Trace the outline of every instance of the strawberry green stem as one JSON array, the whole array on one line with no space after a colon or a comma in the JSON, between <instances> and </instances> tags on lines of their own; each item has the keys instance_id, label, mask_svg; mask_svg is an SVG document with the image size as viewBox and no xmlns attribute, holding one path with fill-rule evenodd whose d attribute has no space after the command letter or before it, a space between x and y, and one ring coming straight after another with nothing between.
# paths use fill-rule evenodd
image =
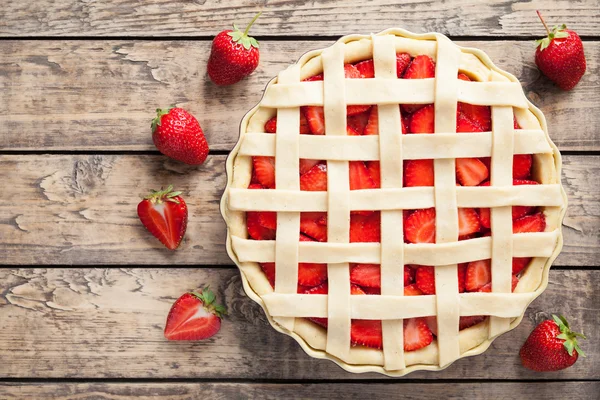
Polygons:
<instances>
[{"instance_id":1,"label":"strawberry green stem","mask_svg":"<svg viewBox=\"0 0 600 400\"><path fill-rule=\"evenodd\" d=\"M247 26L244 32L244 35L247 36L249 31L249 30L254 23L260 16L262 13L262 11L258 13L255 16Z\"/></svg>"},{"instance_id":2,"label":"strawberry green stem","mask_svg":"<svg viewBox=\"0 0 600 400\"><path fill-rule=\"evenodd\" d=\"M536 10L536 12L539 18L544 26L546 30L548 35L550 36L550 32L551 33L548 27L541 14L539 10Z\"/></svg>"}]
</instances>

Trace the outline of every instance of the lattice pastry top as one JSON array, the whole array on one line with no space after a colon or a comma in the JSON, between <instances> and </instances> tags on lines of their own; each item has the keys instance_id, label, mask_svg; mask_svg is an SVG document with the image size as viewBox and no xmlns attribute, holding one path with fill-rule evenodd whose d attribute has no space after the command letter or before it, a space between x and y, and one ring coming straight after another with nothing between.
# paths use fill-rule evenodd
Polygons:
<instances>
[{"instance_id":1,"label":"lattice pastry top","mask_svg":"<svg viewBox=\"0 0 600 400\"><path fill-rule=\"evenodd\" d=\"M261 101L242 121L240 139L227 162L228 182L222 202L222 211L228 226L227 250L241 270L246 293L263 306L273 327L294 337L310 356L330 359L352 372L374 371L397 376L419 369L440 370L459 358L484 352L494 337L518 325L529 303L546 288L548 269L563 245L560 227L567 201L560 183L561 156L548 136L543 114L527 100L517 78L496 68L482 51L457 46L440 33L416 35L400 29L391 29L372 36L347 35L328 48L309 52L270 82Z\"/></svg>"}]
</instances>

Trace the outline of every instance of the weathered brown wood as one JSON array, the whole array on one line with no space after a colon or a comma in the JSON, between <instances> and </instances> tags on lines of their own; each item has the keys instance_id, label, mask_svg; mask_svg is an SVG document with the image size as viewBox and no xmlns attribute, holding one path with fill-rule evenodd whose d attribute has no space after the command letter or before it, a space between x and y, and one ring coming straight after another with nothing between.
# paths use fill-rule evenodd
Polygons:
<instances>
[{"instance_id":1,"label":"weathered brown wood","mask_svg":"<svg viewBox=\"0 0 600 400\"><path fill-rule=\"evenodd\" d=\"M507 0L483 2L456 0L443 2L410 0L401 2L388 0L370 1L318 2L292 1L266 2L262 5L254 1L240 0L221 2L202 1L140 2L130 0L91 2L80 0L43 0L32 2L8 0L0 11L0 35L20 37L32 36L181 36L214 35L234 22L243 27L259 9L265 12L253 30L255 35L338 35L348 33L348 27L363 33L377 32L388 27L402 27L416 32L437 31L452 35L483 36L505 35L514 36L542 35L543 29L535 13L536 8L542 10L550 24L565 23L583 35L597 35L600 28L600 21L597 16L598 2L593 0L583 0L574 3L536 0L524 3L515 3Z\"/></svg>"},{"instance_id":2,"label":"weathered brown wood","mask_svg":"<svg viewBox=\"0 0 600 400\"><path fill-rule=\"evenodd\" d=\"M0 160L0 172L4 189L0 194L0 264L47 264L106 265L180 264L198 265L232 264L225 250L225 225L219 213L219 202L225 183L224 156L211 156L206 164L194 168L158 155L1 155ZM555 265L589 266L600 265L600 209L597 202L600 197L600 156L565 156L563 180L570 202L564 230L565 246ZM143 228L137 217L136 208L141 196L150 189L171 184L183 191L190 210L188 230L180 249L174 252L168 251Z\"/></svg>"},{"instance_id":3,"label":"weathered brown wood","mask_svg":"<svg viewBox=\"0 0 600 400\"><path fill-rule=\"evenodd\" d=\"M234 268L170 268L108 269L104 268L52 269L6 269L0 269L0 360L0 376L11 378L193 378L216 379L238 378L245 379L369 379L382 377L373 373L353 375L345 372L330 361L312 359L304 353L294 340L272 329L260 307L244 295L238 271ZM407 376L413 379L551 379L600 379L600 337L595 333L600 322L600 293L596 290L600 271L566 270L552 270L547 291L531 305L521 325L513 331L502 336L482 355L461 360L439 373L418 372ZM583 345L588 357L580 360L572 367L561 372L542 374L529 371L520 366L518 350L536 323L556 311L570 317L572 325L588 333L589 338ZM229 314L218 334L209 340L200 342L168 342L163 337L164 322L171 304L182 292L209 284L228 308Z\"/></svg>"},{"instance_id":4,"label":"weathered brown wood","mask_svg":"<svg viewBox=\"0 0 600 400\"><path fill-rule=\"evenodd\" d=\"M155 150L150 136L150 124L155 108L175 104L187 108L199 118L212 150L231 150L238 137L240 120L260 99L266 83L280 71L308 50L328 46L332 41L293 41L287 42L265 41L261 47L261 65L250 78L230 87L217 87L208 80L205 71L210 41L76 41L0 41L0 150ZM515 74L523 83L528 97L545 112L552 137L562 150L600 150L600 138L595 130L600 124L600 81L595 78L599 75L600 42L585 42L589 70L578 86L570 92L561 91L539 73L533 61L534 51L531 41L488 41L482 42L457 42L462 45L482 48L502 68ZM480 7L473 4L464 10ZM99 2L94 2L94 7L102 7ZM339 26L327 23L322 26Z\"/></svg>"},{"instance_id":5,"label":"weathered brown wood","mask_svg":"<svg viewBox=\"0 0 600 400\"><path fill-rule=\"evenodd\" d=\"M465 383L451 384L441 383L400 383L396 385L384 384L309 384L223 383L83 383L79 384L55 383L0 383L0 396L6 399L41 398L52 400L71 400L81 398L100 400L123 400L137 398L148 398L164 400L189 400L201 398L220 399L265 399L338 398L361 400L367 398L397 398L401 392L403 398L435 399L450 398L513 400L517 395L531 398L556 399L564 399L567 392L568 398L575 400L593 399L600 390L600 382L561 382L533 383L525 382Z\"/></svg>"}]
</instances>

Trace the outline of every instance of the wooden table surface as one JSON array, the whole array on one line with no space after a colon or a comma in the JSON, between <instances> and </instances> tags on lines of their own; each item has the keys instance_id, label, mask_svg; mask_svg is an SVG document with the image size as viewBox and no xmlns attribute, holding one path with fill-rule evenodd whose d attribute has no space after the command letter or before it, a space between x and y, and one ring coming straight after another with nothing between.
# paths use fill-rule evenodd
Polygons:
<instances>
[{"instance_id":1,"label":"wooden table surface","mask_svg":"<svg viewBox=\"0 0 600 400\"><path fill-rule=\"evenodd\" d=\"M370 397L461 398L599 398L600 388L600 152L600 4L598 0L560 1L442 1L268 1L4 0L0 14L0 398L127 399L135 397L175 399L216 398ZM416 32L439 31L463 45L480 47L502 68L518 76L528 97L545 112L551 136L564 155L563 183L570 200L564 224L565 247L551 270L548 290L531 305L519 327L497 339L485 354L458 361L442 372L416 372L398 380L375 374L349 374L331 362L309 358L292 339L271 329L260 307L244 295L239 274L225 252L225 226L217 207L225 183L224 160L237 139L240 118L259 100L267 81L309 49L323 48L343 34L376 32L388 27L401 27ZM521 367L517 350L536 323L556 312L570 316L572 323L590 335L583 345L589 356L565 371L537 374ZM535 12L538 7L550 22L563 22L583 36L588 71L574 91L562 93L535 68L533 39L544 34ZM231 87L218 88L206 78L206 63L212 37L235 21L243 26L259 8L265 11L253 31L261 42L261 64L251 77ZM183 292L210 283L231 312L216 336L204 342L166 342L162 333L169 306ZM149 126L156 107L174 104L189 109L201 122L212 150L207 162L196 168L160 156L152 144ZM171 184L184 192L190 211L188 233L179 251L167 252L140 224L135 213L139 197L150 188Z\"/></svg>"}]
</instances>

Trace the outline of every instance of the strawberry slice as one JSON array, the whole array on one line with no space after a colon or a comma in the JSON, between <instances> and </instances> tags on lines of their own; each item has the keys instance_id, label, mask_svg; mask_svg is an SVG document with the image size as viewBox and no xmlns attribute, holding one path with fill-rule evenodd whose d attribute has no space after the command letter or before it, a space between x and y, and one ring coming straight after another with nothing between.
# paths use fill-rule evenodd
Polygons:
<instances>
[{"instance_id":1,"label":"strawberry slice","mask_svg":"<svg viewBox=\"0 0 600 400\"><path fill-rule=\"evenodd\" d=\"M433 160L429 159L425 159L421 160L407 160L404 167L404 186L407 187L430 186L434 186L434 167Z\"/></svg>"},{"instance_id":2,"label":"strawberry slice","mask_svg":"<svg viewBox=\"0 0 600 400\"><path fill-rule=\"evenodd\" d=\"M216 298L213 292L206 287L199 292L186 293L177 299L171 308L167 317L164 333L165 338L169 340L202 340L214 336L220 329L222 318L227 312L225 307L214 303Z\"/></svg>"},{"instance_id":3,"label":"strawberry slice","mask_svg":"<svg viewBox=\"0 0 600 400\"><path fill-rule=\"evenodd\" d=\"M318 286L306 289L303 292L303 294L328 294L328 286L327 282L324 283ZM322 318L312 317L307 319L321 326L326 328L328 325L328 319L326 318Z\"/></svg>"},{"instance_id":4,"label":"strawberry slice","mask_svg":"<svg viewBox=\"0 0 600 400\"><path fill-rule=\"evenodd\" d=\"M375 187L376 188L380 188L381 186L380 165L379 161L367 161L366 164L370 176L372 180Z\"/></svg>"},{"instance_id":5,"label":"strawberry slice","mask_svg":"<svg viewBox=\"0 0 600 400\"><path fill-rule=\"evenodd\" d=\"M481 260L468 263L466 274L465 285L465 289L470 292L477 291L491 281L491 260L487 259L488 260Z\"/></svg>"},{"instance_id":6,"label":"strawberry slice","mask_svg":"<svg viewBox=\"0 0 600 400\"><path fill-rule=\"evenodd\" d=\"M415 283L414 283L404 287L404 296L414 296L423 295L423 292L419 289Z\"/></svg>"},{"instance_id":7,"label":"strawberry slice","mask_svg":"<svg viewBox=\"0 0 600 400\"><path fill-rule=\"evenodd\" d=\"M434 267L430 266L419 266L416 271L415 278L415 282L417 287L421 290L423 294L427 295L431 295L436 293L435 284L435 274Z\"/></svg>"},{"instance_id":8,"label":"strawberry slice","mask_svg":"<svg viewBox=\"0 0 600 400\"><path fill-rule=\"evenodd\" d=\"M488 292L486 293L492 292L492 283L490 282L485 285L478 290L476 291L481 292ZM517 276L513 274L511 284L511 291L514 292L519 280Z\"/></svg>"},{"instance_id":9,"label":"strawberry slice","mask_svg":"<svg viewBox=\"0 0 600 400\"><path fill-rule=\"evenodd\" d=\"M259 216L259 224L264 227L272 230L276 230L277 228L277 216L276 212L258 212Z\"/></svg>"},{"instance_id":10,"label":"strawberry slice","mask_svg":"<svg viewBox=\"0 0 600 400\"><path fill-rule=\"evenodd\" d=\"M465 291L466 271L468 263L460 263L462 264L458 264L457 268L458 278L458 289L459 293L463 293Z\"/></svg>"},{"instance_id":11,"label":"strawberry slice","mask_svg":"<svg viewBox=\"0 0 600 400\"><path fill-rule=\"evenodd\" d=\"M478 324L486 319L486 316L461 316L459 320L459 330L462 330L473 326Z\"/></svg>"},{"instance_id":12,"label":"strawberry slice","mask_svg":"<svg viewBox=\"0 0 600 400\"><path fill-rule=\"evenodd\" d=\"M422 107L413 113L410 120L409 129L409 133L434 133L435 127L435 116L434 107L433 103L428 105L422 105Z\"/></svg>"},{"instance_id":13,"label":"strawberry slice","mask_svg":"<svg viewBox=\"0 0 600 400\"><path fill-rule=\"evenodd\" d=\"M277 119L277 117L273 117L266 122L264 128L266 133L276 133Z\"/></svg>"},{"instance_id":14,"label":"strawberry slice","mask_svg":"<svg viewBox=\"0 0 600 400\"><path fill-rule=\"evenodd\" d=\"M301 190L306 191L327 191L327 169L326 164L318 164L313 167L307 172L300 177L300 186Z\"/></svg>"},{"instance_id":15,"label":"strawberry slice","mask_svg":"<svg viewBox=\"0 0 600 400\"><path fill-rule=\"evenodd\" d=\"M304 159L300 159L299 164L299 169L300 175L302 175L306 173L316 165L320 163L322 161L320 160Z\"/></svg>"},{"instance_id":16,"label":"strawberry slice","mask_svg":"<svg viewBox=\"0 0 600 400\"><path fill-rule=\"evenodd\" d=\"M404 268L404 286L407 286L415 282L416 272L416 268L418 268L418 266L413 266L405 265Z\"/></svg>"},{"instance_id":17,"label":"strawberry slice","mask_svg":"<svg viewBox=\"0 0 600 400\"><path fill-rule=\"evenodd\" d=\"M471 80L468 76L463 73L459 73L458 75L458 79L460 80L467 81L471 81Z\"/></svg>"},{"instance_id":18,"label":"strawberry slice","mask_svg":"<svg viewBox=\"0 0 600 400\"><path fill-rule=\"evenodd\" d=\"M520 155L513 155L513 179L528 179L531 173L532 161L532 154L524 154Z\"/></svg>"},{"instance_id":19,"label":"strawberry slice","mask_svg":"<svg viewBox=\"0 0 600 400\"><path fill-rule=\"evenodd\" d=\"M299 263L298 268L298 284L309 287L318 285L322 283L327 280L327 264L307 263Z\"/></svg>"},{"instance_id":20,"label":"strawberry slice","mask_svg":"<svg viewBox=\"0 0 600 400\"><path fill-rule=\"evenodd\" d=\"M457 119L457 132L483 132L482 127L477 123L468 118L463 114L459 112Z\"/></svg>"},{"instance_id":21,"label":"strawberry slice","mask_svg":"<svg viewBox=\"0 0 600 400\"><path fill-rule=\"evenodd\" d=\"M524 216L513 221L513 233L521 233L542 232L545 230L546 224L545 217L543 213L536 213L536 214Z\"/></svg>"},{"instance_id":22,"label":"strawberry slice","mask_svg":"<svg viewBox=\"0 0 600 400\"><path fill-rule=\"evenodd\" d=\"M311 133L308 125L308 122L304 114L302 113L300 113L300 134L309 134Z\"/></svg>"},{"instance_id":23,"label":"strawberry slice","mask_svg":"<svg viewBox=\"0 0 600 400\"><path fill-rule=\"evenodd\" d=\"M344 70L345 78L348 79L356 79L363 78L362 74L360 72L354 65L350 64L345 64L344 66Z\"/></svg>"},{"instance_id":24,"label":"strawberry slice","mask_svg":"<svg viewBox=\"0 0 600 400\"><path fill-rule=\"evenodd\" d=\"M266 188L275 188L275 161L274 157L258 156L252 157L254 170L257 180Z\"/></svg>"},{"instance_id":25,"label":"strawberry slice","mask_svg":"<svg viewBox=\"0 0 600 400\"><path fill-rule=\"evenodd\" d=\"M307 78L302 81L322 81L323 79L323 74L321 73Z\"/></svg>"},{"instance_id":26,"label":"strawberry slice","mask_svg":"<svg viewBox=\"0 0 600 400\"><path fill-rule=\"evenodd\" d=\"M435 75L435 62L428 56L424 55L420 55L415 57L406 69L403 75L403 79L418 79L433 78ZM425 106L421 104L402 104L402 110L406 112L411 113Z\"/></svg>"},{"instance_id":27,"label":"strawberry slice","mask_svg":"<svg viewBox=\"0 0 600 400\"><path fill-rule=\"evenodd\" d=\"M401 115L401 124L402 134L406 134L409 133L410 117L410 115L405 113L404 113L402 114Z\"/></svg>"},{"instance_id":28,"label":"strawberry slice","mask_svg":"<svg viewBox=\"0 0 600 400\"><path fill-rule=\"evenodd\" d=\"M458 215L459 237L473 234L480 231L481 227L480 223L479 216L476 210L472 208L458 208Z\"/></svg>"},{"instance_id":29,"label":"strawberry slice","mask_svg":"<svg viewBox=\"0 0 600 400\"><path fill-rule=\"evenodd\" d=\"M268 263L259 263L260 266L268 280L270 284L274 289L275 285L275 264L274 262L270 262Z\"/></svg>"},{"instance_id":30,"label":"strawberry slice","mask_svg":"<svg viewBox=\"0 0 600 400\"><path fill-rule=\"evenodd\" d=\"M350 79L355 79L364 77L358 69L354 65L350 64L345 64L344 66L345 78ZM369 105L347 105L347 115L350 116L359 114L367 111L372 107Z\"/></svg>"},{"instance_id":31,"label":"strawberry slice","mask_svg":"<svg viewBox=\"0 0 600 400\"><path fill-rule=\"evenodd\" d=\"M376 187L364 162L360 161L349 161L349 168L350 190L371 189Z\"/></svg>"},{"instance_id":32,"label":"strawberry slice","mask_svg":"<svg viewBox=\"0 0 600 400\"><path fill-rule=\"evenodd\" d=\"M370 59L358 63L354 65L357 70L358 70L363 78L373 78L375 77L374 68L374 63L372 59Z\"/></svg>"},{"instance_id":33,"label":"strawberry slice","mask_svg":"<svg viewBox=\"0 0 600 400\"><path fill-rule=\"evenodd\" d=\"M159 239L161 243L171 250L175 250L180 244L186 231L188 218L188 213L187 206L183 198L180 196L181 192L173 191L173 187L169 186L166 190L156 191L147 196L138 204L137 209L138 217L147 230L154 236Z\"/></svg>"},{"instance_id":34,"label":"strawberry slice","mask_svg":"<svg viewBox=\"0 0 600 400\"><path fill-rule=\"evenodd\" d=\"M315 212L313 213L306 212L301 214L300 223L300 231L304 234L312 238L317 241L322 242L327 242L327 226L319 222L322 218L326 218L326 213L319 213Z\"/></svg>"},{"instance_id":35,"label":"strawberry slice","mask_svg":"<svg viewBox=\"0 0 600 400\"><path fill-rule=\"evenodd\" d=\"M351 341L353 345L360 345L372 348L381 349L383 345L382 334L382 326L380 320L352 320L351 325Z\"/></svg>"},{"instance_id":36,"label":"strawberry slice","mask_svg":"<svg viewBox=\"0 0 600 400\"><path fill-rule=\"evenodd\" d=\"M404 234L409 243L435 243L435 208L430 208L428 209L420 209L413 212L406 220L404 226Z\"/></svg>"},{"instance_id":37,"label":"strawberry slice","mask_svg":"<svg viewBox=\"0 0 600 400\"><path fill-rule=\"evenodd\" d=\"M433 335L424 318L412 318L404 320L404 351L414 351L427 346L433 341Z\"/></svg>"},{"instance_id":38,"label":"strawberry slice","mask_svg":"<svg viewBox=\"0 0 600 400\"><path fill-rule=\"evenodd\" d=\"M350 136L360 136L360 132L352 127L353 126L347 125L346 129L347 131L347 135Z\"/></svg>"},{"instance_id":39,"label":"strawberry slice","mask_svg":"<svg viewBox=\"0 0 600 400\"><path fill-rule=\"evenodd\" d=\"M348 105L347 108L347 116L352 116L361 114L367 112L371 109L371 105Z\"/></svg>"},{"instance_id":40,"label":"strawberry slice","mask_svg":"<svg viewBox=\"0 0 600 400\"><path fill-rule=\"evenodd\" d=\"M488 106L474 105L466 103L459 102L458 104L459 116L464 115L468 119L476 124L481 130L475 131L466 131L468 132L491 131L492 127L491 122L491 108Z\"/></svg>"},{"instance_id":41,"label":"strawberry slice","mask_svg":"<svg viewBox=\"0 0 600 400\"><path fill-rule=\"evenodd\" d=\"M381 288L381 280L380 265L376 264L350 264L350 282L357 285L366 287L375 288Z\"/></svg>"},{"instance_id":42,"label":"strawberry slice","mask_svg":"<svg viewBox=\"0 0 600 400\"><path fill-rule=\"evenodd\" d=\"M255 240L274 240L276 236L276 231L265 227L261 225L260 220L260 212L254 212L250 211L246 213L247 230L250 237Z\"/></svg>"},{"instance_id":43,"label":"strawberry slice","mask_svg":"<svg viewBox=\"0 0 600 400\"><path fill-rule=\"evenodd\" d=\"M528 265L532 258L528 257L513 257L512 262L512 272L513 274L517 274L524 270Z\"/></svg>"},{"instance_id":44,"label":"strawberry slice","mask_svg":"<svg viewBox=\"0 0 600 400\"><path fill-rule=\"evenodd\" d=\"M377 108L374 105L370 112L365 112L347 117L347 126L350 127L357 132L362 135L368 123L368 120L373 108Z\"/></svg>"},{"instance_id":45,"label":"strawberry slice","mask_svg":"<svg viewBox=\"0 0 600 400\"><path fill-rule=\"evenodd\" d=\"M515 131L517 129L521 129L521 128L516 119L516 116L513 115L513 123Z\"/></svg>"},{"instance_id":46,"label":"strawberry slice","mask_svg":"<svg viewBox=\"0 0 600 400\"><path fill-rule=\"evenodd\" d=\"M323 107L319 106L306 106L301 108L302 110L307 122L309 130L312 134L319 135L325 135L325 128L324 111Z\"/></svg>"},{"instance_id":47,"label":"strawberry slice","mask_svg":"<svg viewBox=\"0 0 600 400\"><path fill-rule=\"evenodd\" d=\"M378 125L378 110L377 106L373 106L370 111L369 114L368 121L363 132L363 135L377 135L379 134Z\"/></svg>"},{"instance_id":48,"label":"strawberry slice","mask_svg":"<svg viewBox=\"0 0 600 400\"><path fill-rule=\"evenodd\" d=\"M381 237L380 216L380 212L374 212L367 216L355 214L351 215L350 226L350 243L359 242L380 242Z\"/></svg>"},{"instance_id":49,"label":"strawberry slice","mask_svg":"<svg viewBox=\"0 0 600 400\"><path fill-rule=\"evenodd\" d=\"M479 219L480 223L483 228L490 229L491 227L491 218L490 209L488 208L480 208L479 211Z\"/></svg>"},{"instance_id":50,"label":"strawberry slice","mask_svg":"<svg viewBox=\"0 0 600 400\"><path fill-rule=\"evenodd\" d=\"M411 56L407 53L398 53L397 52L396 57L397 77L400 78L402 77L410 63L411 63Z\"/></svg>"},{"instance_id":51,"label":"strawberry slice","mask_svg":"<svg viewBox=\"0 0 600 400\"><path fill-rule=\"evenodd\" d=\"M477 158L456 158L456 173L459 183L464 186L476 186L488 178L489 174L488 168Z\"/></svg>"}]
</instances>

